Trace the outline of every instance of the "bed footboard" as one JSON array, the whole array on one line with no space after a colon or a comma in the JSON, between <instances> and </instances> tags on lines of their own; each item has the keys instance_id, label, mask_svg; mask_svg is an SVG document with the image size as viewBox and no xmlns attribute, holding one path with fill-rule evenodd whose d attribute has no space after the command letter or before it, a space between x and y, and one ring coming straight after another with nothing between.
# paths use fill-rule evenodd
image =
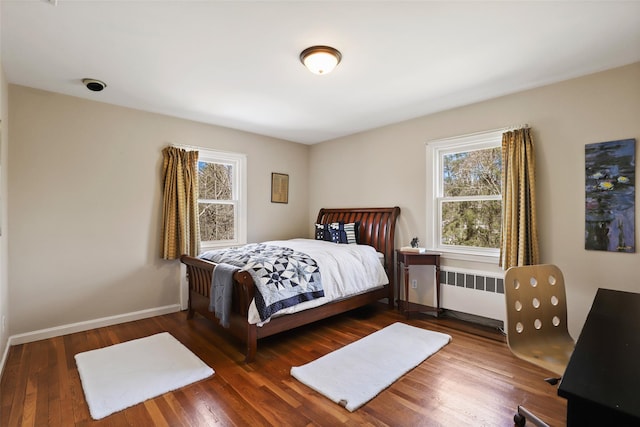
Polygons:
<instances>
[{"instance_id":1,"label":"bed footboard","mask_svg":"<svg viewBox=\"0 0 640 427\"><path fill-rule=\"evenodd\" d=\"M369 304L374 303L387 297L390 293L391 285L386 285L380 288L342 300L330 303L308 310L274 318L269 322L260 327L248 323L248 309L254 294L254 284L251 275L245 271L239 271L234 274L234 285L232 299L232 310L230 318L230 326L224 330L241 341L245 348L245 363L252 362L257 352L257 340L279 333ZM212 312L208 311L211 280L216 264L212 262L184 255L180 259L187 267L189 287L189 298L187 318L191 319L196 313L212 321L215 325L219 325L219 321Z\"/></svg>"},{"instance_id":2,"label":"bed footboard","mask_svg":"<svg viewBox=\"0 0 640 427\"><path fill-rule=\"evenodd\" d=\"M257 350L257 338L256 326L248 323L248 310L255 291L253 279L247 271L238 271L233 275L234 281L232 295L232 304L230 318L230 326L224 330L243 342L245 349L245 362L252 362ZM192 319L196 312L218 326L219 322L214 313L209 311L211 282L213 273L217 264L206 260L182 254L180 261L186 265L189 288L189 295L187 319Z\"/></svg>"},{"instance_id":3,"label":"bed footboard","mask_svg":"<svg viewBox=\"0 0 640 427\"><path fill-rule=\"evenodd\" d=\"M186 255L182 255L180 259L186 266L190 293L194 292L207 299L207 308L210 295L210 291L213 272L217 264L206 260ZM234 274L234 284L232 298L232 313L247 317L249 305L253 299L255 290L253 281L249 273L245 271L239 271ZM188 310L188 318L193 318L195 307L192 306L192 299L190 294Z\"/></svg>"},{"instance_id":4,"label":"bed footboard","mask_svg":"<svg viewBox=\"0 0 640 427\"><path fill-rule=\"evenodd\" d=\"M400 213L400 207L382 208L320 209L316 223L347 222L359 222L359 243L369 245L385 255L385 269L389 278L389 284L379 288L341 300L328 303L315 308L273 318L261 327L248 323L248 311L255 294L254 281L247 271L239 271L234 274L230 326L224 330L238 338L245 346L245 362L251 362L256 354L258 340L300 326L382 300L386 298L390 309L394 307L395 292L394 279L394 232L397 218ZM211 320L215 325L220 324L214 313L208 310L212 276L217 264L209 261L184 255L179 259L186 265L189 285L188 319L197 313Z\"/></svg>"}]
</instances>

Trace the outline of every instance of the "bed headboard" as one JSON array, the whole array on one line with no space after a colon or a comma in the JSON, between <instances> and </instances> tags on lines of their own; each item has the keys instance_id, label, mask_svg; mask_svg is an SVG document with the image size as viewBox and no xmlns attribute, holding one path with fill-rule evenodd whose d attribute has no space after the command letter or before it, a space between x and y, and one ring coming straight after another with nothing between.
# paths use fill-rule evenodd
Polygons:
<instances>
[{"instance_id":1,"label":"bed headboard","mask_svg":"<svg viewBox=\"0 0 640 427\"><path fill-rule=\"evenodd\" d=\"M336 222L342 222L349 223L359 221L359 229L358 240L360 244L366 244L372 246L379 252L383 253L385 257L385 268L389 276L393 275L394 253L394 244L396 221L400 213L400 208L396 206L387 208L334 208L336 209L323 208L319 211L316 223L321 224ZM393 282L393 277L388 278Z\"/></svg>"}]
</instances>

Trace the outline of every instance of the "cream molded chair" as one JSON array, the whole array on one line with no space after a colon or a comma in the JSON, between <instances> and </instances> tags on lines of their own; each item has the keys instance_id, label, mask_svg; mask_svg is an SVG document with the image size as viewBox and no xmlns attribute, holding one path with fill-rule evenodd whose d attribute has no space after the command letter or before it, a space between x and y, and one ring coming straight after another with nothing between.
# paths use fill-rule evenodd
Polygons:
<instances>
[{"instance_id":1,"label":"cream molded chair","mask_svg":"<svg viewBox=\"0 0 640 427\"><path fill-rule=\"evenodd\" d=\"M561 270L556 265L533 265L534 266L511 267L505 274L505 289L507 321L507 341L510 349L517 357L544 368L562 377L576 344L569 334L567 326L567 312L564 279ZM518 413L513 417L517 426L524 426L527 419L537 426L546 426L546 424L523 407L518 405ZM550 384L555 384L559 378L546 379Z\"/></svg>"}]
</instances>

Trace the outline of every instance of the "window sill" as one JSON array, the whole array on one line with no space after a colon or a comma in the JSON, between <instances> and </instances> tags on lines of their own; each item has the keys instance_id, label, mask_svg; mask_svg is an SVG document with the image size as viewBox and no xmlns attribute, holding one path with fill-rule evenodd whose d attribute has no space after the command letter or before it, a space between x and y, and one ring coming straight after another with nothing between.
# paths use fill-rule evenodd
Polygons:
<instances>
[{"instance_id":1,"label":"window sill","mask_svg":"<svg viewBox=\"0 0 640 427\"><path fill-rule=\"evenodd\" d=\"M447 249L429 249L427 250L440 253L442 259L451 260L456 260L474 262L490 264L497 265L499 264L499 254L481 254L469 252L458 251L454 251Z\"/></svg>"},{"instance_id":2,"label":"window sill","mask_svg":"<svg viewBox=\"0 0 640 427\"><path fill-rule=\"evenodd\" d=\"M246 243L225 241L226 242L214 243L201 243L200 248L200 253L203 253L207 251L221 249L226 249L243 245Z\"/></svg>"}]
</instances>

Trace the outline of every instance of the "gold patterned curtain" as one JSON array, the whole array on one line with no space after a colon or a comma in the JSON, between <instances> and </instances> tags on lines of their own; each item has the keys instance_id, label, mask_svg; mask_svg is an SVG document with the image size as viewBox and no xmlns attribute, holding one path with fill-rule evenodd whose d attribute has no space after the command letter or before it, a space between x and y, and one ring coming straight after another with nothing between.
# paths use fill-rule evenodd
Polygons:
<instances>
[{"instance_id":1,"label":"gold patterned curtain","mask_svg":"<svg viewBox=\"0 0 640 427\"><path fill-rule=\"evenodd\" d=\"M198 151L190 151L170 146L163 149L163 179L164 187L163 191L162 258L167 259L177 259L183 254L197 256L200 247L197 196L197 173Z\"/></svg>"},{"instance_id":2,"label":"gold patterned curtain","mask_svg":"<svg viewBox=\"0 0 640 427\"><path fill-rule=\"evenodd\" d=\"M533 144L529 127L503 133L502 144L502 200L503 204L502 235L500 253L500 265L505 270L513 266L534 265L539 263L539 253L535 201L535 161Z\"/></svg>"}]
</instances>

